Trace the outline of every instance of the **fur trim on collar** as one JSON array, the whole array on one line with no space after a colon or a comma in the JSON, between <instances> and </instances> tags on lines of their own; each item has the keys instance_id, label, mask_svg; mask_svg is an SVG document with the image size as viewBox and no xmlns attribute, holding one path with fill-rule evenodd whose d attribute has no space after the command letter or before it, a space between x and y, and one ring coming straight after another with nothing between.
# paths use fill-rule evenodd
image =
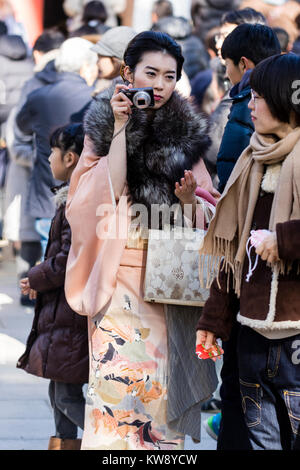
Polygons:
<instances>
[{"instance_id":1,"label":"fur trim on collar","mask_svg":"<svg viewBox=\"0 0 300 470\"><path fill-rule=\"evenodd\" d=\"M174 194L175 182L184 176L184 169L190 170L204 156L211 142L208 133L208 119L201 114L197 114L190 103L175 91L169 101L151 116L144 110L133 108L131 118L126 129L127 167L127 181L131 203L144 204L147 208L152 204L166 204L171 205L179 201ZM84 122L85 131L94 143L97 155L104 156L108 154L114 130L114 119L110 102L113 90L110 89L95 100L86 114Z\"/></svg>"},{"instance_id":2,"label":"fur trim on collar","mask_svg":"<svg viewBox=\"0 0 300 470\"><path fill-rule=\"evenodd\" d=\"M68 195L69 185L63 185L57 190L54 196L54 201L57 208L59 208L61 205L66 204Z\"/></svg>"},{"instance_id":3,"label":"fur trim on collar","mask_svg":"<svg viewBox=\"0 0 300 470\"><path fill-rule=\"evenodd\" d=\"M275 193L276 188L279 180L282 163L271 165L268 166L264 176L262 182L261 186L262 190L268 193Z\"/></svg>"}]
</instances>

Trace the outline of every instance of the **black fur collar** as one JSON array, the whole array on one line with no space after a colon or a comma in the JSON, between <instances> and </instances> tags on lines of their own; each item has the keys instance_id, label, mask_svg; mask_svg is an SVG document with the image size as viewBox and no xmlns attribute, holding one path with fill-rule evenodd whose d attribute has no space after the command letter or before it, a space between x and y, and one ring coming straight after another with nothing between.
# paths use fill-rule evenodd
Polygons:
<instances>
[{"instance_id":1,"label":"black fur collar","mask_svg":"<svg viewBox=\"0 0 300 470\"><path fill-rule=\"evenodd\" d=\"M145 111L134 108L130 121L126 129L127 161L127 179L129 194L132 203L144 204L148 208L153 204L166 204L171 205L179 201L174 194L176 181L183 177L185 169L189 170L203 157L211 143L208 133L208 123L207 118L195 112L190 103L175 91L171 98L166 104L156 111L151 119ZM111 88L94 101L85 116L84 124L86 132L93 141L97 155L108 155L114 128L114 119L110 103L112 92Z\"/></svg>"}]
</instances>

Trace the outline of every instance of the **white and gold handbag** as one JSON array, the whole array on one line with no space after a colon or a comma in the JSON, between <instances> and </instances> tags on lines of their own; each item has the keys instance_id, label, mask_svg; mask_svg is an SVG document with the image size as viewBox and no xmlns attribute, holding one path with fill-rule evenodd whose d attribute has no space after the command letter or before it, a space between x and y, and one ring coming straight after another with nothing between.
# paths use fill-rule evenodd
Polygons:
<instances>
[{"instance_id":1,"label":"white and gold handbag","mask_svg":"<svg viewBox=\"0 0 300 470\"><path fill-rule=\"evenodd\" d=\"M199 275L199 251L202 245L206 231L201 229L176 226L172 227L168 226L162 230L150 229L148 237L148 249L144 288L144 300L149 302L196 306L203 306L209 296L209 289L200 286ZM206 269L204 265L204 278Z\"/></svg>"}]
</instances>

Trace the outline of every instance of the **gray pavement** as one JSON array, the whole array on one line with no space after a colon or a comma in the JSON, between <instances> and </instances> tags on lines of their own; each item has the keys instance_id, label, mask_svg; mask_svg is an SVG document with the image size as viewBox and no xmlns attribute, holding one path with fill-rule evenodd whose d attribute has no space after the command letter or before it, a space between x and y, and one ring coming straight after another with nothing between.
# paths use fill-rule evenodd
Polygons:
<instances>
[{"instance_id":1,"label":"gray pavement","mask_svg":"<svg viewBox=\"0 0 300 470\"><path fill-rule=\"evenodd\" d=\"M48 380L36 377L16 368L15 364L25 348L26 339L30 330L33 318L33 309L19 305L19 293L17 282L15 261L11 257L0 262L0 450L47 450L49 438L54 432L54 427L51 408L48 396ZM202 438L200 444L195 444L187 435L185 445L185 450L216 450L216 442L208 435L203 427L203 423L209 415L203 412L202 417Z\"/></svg>"}]
</instances>

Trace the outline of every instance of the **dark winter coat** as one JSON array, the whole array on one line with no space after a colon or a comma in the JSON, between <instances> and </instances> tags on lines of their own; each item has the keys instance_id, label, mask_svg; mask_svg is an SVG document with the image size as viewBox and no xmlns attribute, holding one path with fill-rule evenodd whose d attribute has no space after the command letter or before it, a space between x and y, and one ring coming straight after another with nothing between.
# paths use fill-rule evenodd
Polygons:
<instances>
[{"instance_id":1,"label":"dark winter coat","mask_svg":"<svg viewBox=\"0 0 300 470\"><path fill-rule=\"evenodd\" d=\"M37 376L68 383L87 383L89 372L87 318L79 315L72 310L66 301L64 289L66 263L71 243L71 230L65 215L65 205L67 197L68 186L62 185L58 190L56 196L57 210L52 222L44 261L30 270L28 275L30 286L38 292L32 329L28 338L25 352L18 361L17 366L29 373Z\"/></svg>"},{"instance_id":2,"label":"dark winter coat","mask_svg":"<svg viewBox=\"0 0 300 470\"><path fill-rule=\"evenodd\" d=\"M24 95L24 102L26 101L26 97L32 92L42 86L45 86L50 84L54 84L59 78L59 74L56 69L54 60L50 60L41 71L35 72L33 77L24 84L21 95L21 100Z\"/></svg>"},{"instance_id":3,"label":"dark winter coat","mask_svg":"<svg viewBox=\"0 0 300 470\"><path fill-rule=\"evenodd\" d=\"M254 126L251 117L251 110L247 107L251 97L251 90L249 82L249 74L247 71L241 82L233 87L230 93L232 103L227 123L225 128L217 158L217 172L219 180L219 184L218 188L219 192L223 192L224 188L236 162L243 151L249 144L251 136L254 131Z\"/></svg>"},{"instance_id":4,"label":"dark winter coat","mask_svg":"<svg viewBox=\"0 0 300 470\"><path fill-rule=\"evenodd\" d=\"M52 132L58 127L68 124L72 120L72 115L82 109L91 99L91 94L93 90L79 74L66 72L58 74L58 80L46 86L41 87L29 94L26 102L18 114L16 120L18 126L22 132L28 135L35 135L36 153L36 159L32 174L29 191L28 200L28 209L31 215L36 218L52 218L55 212L55 208L52 199L51 188L58 183L53 179L48 160L51 151L49 141Z\"/></svg>"},{"instance_id":5,"label":"dark winter coat","mask_svg":"<svg viewBox=\"0 0 300 470\"><path fill-rule=\"evenodd\" d=\"M25 43L20 36L10 35L2 35L0 38L0 88L1 99L0 112L0 124L4 123L7 119L9 114L12 109L18 102L23 84L33 75L33 61L27 57L27 51Z\"/></svg>"}]
</instances>

